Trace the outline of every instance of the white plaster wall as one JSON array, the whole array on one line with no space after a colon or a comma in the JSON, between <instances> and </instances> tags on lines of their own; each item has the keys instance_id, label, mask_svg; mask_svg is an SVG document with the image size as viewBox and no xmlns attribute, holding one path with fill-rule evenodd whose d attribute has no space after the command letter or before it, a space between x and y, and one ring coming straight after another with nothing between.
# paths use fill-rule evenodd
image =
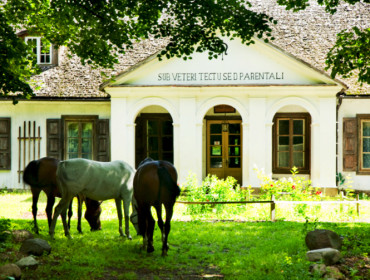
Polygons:
<instances>
[{"instance_id":1,"label":"white plaster wall","mask_svg":"<svg viewBox=\"0 0 370 280\"><path fill-rule=\"evenodd\" d=\"M370 99L366 98L348 99L344 98L338 112L338 171L346 175L350 175L352 181L352 187L357 190L365 190L370 191L370 175L357 175L356 172L343 172L343 118L352 117L356 117L356 114L370 114Z\"/></svg>"},{"instance_id":2,"label":"white plaster wall","mask_svg":"<svg viewBox=\"0 0 370 280\"><path fill-rule=\"evenodd\" d=\"M136 116L143 110L154 105L162 107L172 115L174 126L174 145L175 149L174 162L179 174L179 183L184 182L190 171L195 173L200 181L205 177L205 127L204 117L210 109L219 104L226 104L235 108L242 118L243 132L243 185L250 185L254 187L259 187L259 181L253 168L265 169L268 174L272 169L272 121L276 112L309 112L312 118L311 135L311 173L310 177L316 187L335 187L336 159L335 144L336 134L336 100L335 95L338 91L338 87L307 87L150 87L141 87L105 88L111 96L112 127L111 131L112 147L112 159L124 159L133 165L135 161L134 154L134 145L135 133L134 124Z\"/></svg>"},{"instance_id":3,"label":"white plaster wall","mask_svg":"<svg viewBox=\"0 0 370 280\"><path fill-rule=\"evenodd\" d=\"M40 126L41 138L41 142L40 153L41 157L46 156L47 134L46 127L46 119L55 118L61 118L62 115L99 115L99 118L110 118L110 106L109 102L81 102L77 101L71 102L64 102L54 101L50 102L40 101L20 101L17 105L13 105L11 101L0 101L0 117L11 117L11 170L0 170L0 188L10 188L12 189L23 188L23 183L18 184L18 178L17 169L18 171L19 146L18 142L19 126L22 126L22 135L23 133L23 125L24 121L36 121L36 127ZM26 165L29 161L28 154L27 154ZM32 150L31 161L33 158L33 152Z\"/></svg>"}]
</instances>

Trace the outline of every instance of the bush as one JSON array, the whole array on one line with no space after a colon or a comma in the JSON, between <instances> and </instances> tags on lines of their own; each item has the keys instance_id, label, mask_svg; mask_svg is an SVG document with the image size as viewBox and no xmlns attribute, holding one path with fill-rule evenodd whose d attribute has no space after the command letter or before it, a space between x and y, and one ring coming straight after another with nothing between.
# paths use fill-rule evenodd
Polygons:
<instances>
[{"instance_id":1,"label":"bush","mask_svg":"<svg viewBox=\"0 0 370 280\"><path fill-rule=\"evenodd\" d=\"M187 195L186 200L190 202L210 202L233 201L241 201L246 199L246 190L241 189L235 178L229 176L225 179L220 179L215 175L208 175L204 180L201 185L198 185L195 174L190 173L186 181L183 186L186 190ZM211 212L219 214L223 212L232 213L238 208L234 205L220 204L208 204L194 205L190 204L187 208L187 214L193 215L194 214L200 214L208 212Z\"/></svg>"}]
</instances>

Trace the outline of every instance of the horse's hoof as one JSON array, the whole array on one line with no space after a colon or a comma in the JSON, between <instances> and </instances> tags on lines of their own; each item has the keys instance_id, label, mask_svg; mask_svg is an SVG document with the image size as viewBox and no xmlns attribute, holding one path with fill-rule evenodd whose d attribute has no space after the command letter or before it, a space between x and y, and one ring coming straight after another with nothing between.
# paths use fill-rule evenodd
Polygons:
<instances>
[{"instance_id":1,"label":"horse's hoof","mask_svg":"<svg viewBox=\"0 0 370 280\"><path fill-rule=\"evenodd\" d=\"M147 253L151 253L154 252L154 247L149 247L148 245L147 252Z\"/></svg>"},{"instance_id":2,"label":"horse's hoof","mask_svg":"<svg viewBox=\"0 0 370 280\"><path fill-rule=\"evenodd\" d=\"M129 234L127 238L130 240L132 240L132 236L130 235Z\"/></svg>"},{"instance_id":3,"label":"horse's hoof","mask_svg":"<svg viewBox=\"0 0 370 280\"><path fill-rule=\"evenodd\" d=\"M168 251L162 251L162 257L164 257L168 255L167 252Z\"/></svg>"}]
</instances>

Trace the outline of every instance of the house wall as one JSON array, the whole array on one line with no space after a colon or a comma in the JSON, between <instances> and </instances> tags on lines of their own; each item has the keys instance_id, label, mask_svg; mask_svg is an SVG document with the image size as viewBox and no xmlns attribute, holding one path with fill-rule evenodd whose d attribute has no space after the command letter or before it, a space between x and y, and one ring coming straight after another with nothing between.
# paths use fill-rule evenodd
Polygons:
<instances>
[{"instance_id":1,"label":"house wall","mask_svg":"<svg viewBox=\"0 0 370 280\"><path fill-rule=\"evenodd\" d=\"M335 95L338 91L338 87L303 86L279 87L271 86L269 87L121 87L114 87L105 90L111 95L111 119L112 159L124 159L134 166L135 160L135 147L135 118L144 109L153 105L161 106L171 114L174 127L174 162L179 174L179 183L184 182L190 171L195 173L200 181L206 176L204 117L210 109L217 105L226 104L235 108L242 118L243 136L243 146L242 150L243 162L243 186L259 187L260 182L254 168L264 169L266 174L270 174L272 169L272 123L274 115L278 112L309 112L312 118L311 131L311 172L309 176L315 187L335 188L336 160L336 99ZM129 150L123 147L131 147Z\"/></svg>"},{"instance_id":2,"label":"house wall","mask_svg":"<svg viewBox=\"0 0 370 280\"><path fill-rule=\"evenodd\" d=\"M15 189L20 189L24 188L23 182L18 183L19 155L20 157L18 139L19 127L22 127L22 137L24 121L36 122L36 127L40 126L40 133L41 137L40 148L40 156L42 157L46 156L47 135L46 120L53 118L61 118L62 115L99 115L99 118L110 118L110 102L100 102L76 101L70 102L48 101L20 101L17 105L13 105L11 101L0 101L0 117L11 117L11 170L0 170L0 189L4 188ZM27 151L25 161L27 165L30 160ZM23 145L22 143L21 159L21 163L23 166ZM33 150L31 153L31 161L33 158ZM28 140L26 145L28 150Z\"/></svg>"},{"instance_id":3,"label":"house wall","mask_svg":"<svg viewBox=\"0 0 370 280\"><path fill-rule=\"evenodd\" d=\"M370 114L370 99L366 97L358 97L356 98L343 98L338 113L338 172L340 172L346 176L350 176L346 181L356 190L363 190L370 191L370 175L361 175L354 171L343 171L343 118L355 118L357 114Z\"/></svg>"}]
</instances>

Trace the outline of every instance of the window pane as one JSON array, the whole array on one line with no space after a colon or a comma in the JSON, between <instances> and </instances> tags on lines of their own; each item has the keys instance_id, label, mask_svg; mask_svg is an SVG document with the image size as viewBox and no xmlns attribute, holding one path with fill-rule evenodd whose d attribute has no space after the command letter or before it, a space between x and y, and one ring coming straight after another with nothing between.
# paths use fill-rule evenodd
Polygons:
<instances>
[{"instance_id":1,"label":"window pane","mask_svg":"<svg viewBox=\"0 0 370 280\"><path fill-rule=\"evenodd\" d=\"M92 160L92 154L82 154L82 156L81 157L85 159L88 159Z\"/></svg>"},{"instance_id":2,"label":"window pane","mask_svg":"<svg viewBox=\"0 0 370 280\"><path fill-rule=\"evenodd\" d=\"M302 136L294 136L293 139L293 151L303 151L304 149L304 137Z\"/></svg>"},{"instance_id":3,"label":"window pane","mask_svg":"<svg viewBox=\"0 0 370 280\"><path fill-rule=\"evenodd\" d=\"M240 145L240 136L238 135L229 135L229 145Z\"/></svg>"},{"instance_id":4,"label":"window pane","mask_svg":"<svg viewBox=\"0 0 370 280\"><path fill-rule=\"evenodd\" d=\"M363 136L370 136L370 121L365 121L367 122L363 122Z\"/></svg>"},{"instance_id":5,"label":"window pane","mask_svg":"<svg viewBox=\"0 0 370 280\"><path fill-rule=\"evenodd\" d=\"M229 147L229 156L239 156L240 154L240 147L238 146L234 146L236 147Z\"/></svg>"},{"instance_id":6,"label":"window pane","mask_svg":"<svg viewBox=\"0 0 370 280\"><path fill-rule=\"evenodd\" d=\"M289 137L287 136L280 136L278 140L279 141L278 146L278 151L289 151Z\"/></svg>"},{"instance_id":7,"label":"window pane","mask_svg":"<svg viewBox=\"0 0 370 280\"><path fill-rule=\"evenodd\" d=\"M278 123L279 128L278 133L280 135L288 135L289 133L289 120L279 120Z\"/></svg>"},{"instance_id":8,"label":"window pane","mask_svg":"<svg viewBox=\"0 0 370 280\"><path fill-rule=\"evenodd\" d=\"M67 159L79 158L78 157L78 153L68 153L67 155Z\"/></svg>"},{"instance_id":9,"label":"window pane","mask_svg":"<svg viewBox=\"0 0 370 280\"><path fill-rule=\"evenodd\" d=\"M240 168L241 166L240 164L241 160L240 162L240 157L232 157L234 158L230 158L229 161L229 168Z\"/></svg>"},{"instance_id":10,"label":"window pane","mask_svg":"<svg viewBox=\"0 0 370 280\"><path fill-rule=\"evenodd\" d=\"M163 121L162 124L162 133L165 135L172 135L173 133L173 128L172 121Z\"/></svg>"},{"instance_id":11,"label":"window pane","mask_svg":"<svg viewBox=\"0 0 370 280\"><path fill-rule=\"evenodd\" d=\"M213 145L222 145L222 136L220 135L211 135L210 138L210 144Z\"/></svg>"},{"instance_id":12,"label":"window pane","mask_svg":"<svg viewBox=\"0 0 370 280\"><path fill-rule=\"evenodd\" d=\"M163 153L162 155L162 159L166 161L168 161L172 163L173 163L173 153Z\"/></svg>"},{"instance_id":13,"label":"window pane","mask_svg":"<svg viewBox=\"0 0 370 280\"><path fill-rule=\"evenodd\" d=\"M91 139L82 139L82 153L92 153L92 143Z\"/></svg>"},{"instance_id":14,"label":"window pane","mask_svg":"<svg viewBox=\"0 0 370 280\"><path fill-rule=\"evenodd\" d=\"M68 133L67 137L78 137L78 123L68 123L67 126L68 128L67 135Z\"/></svg>"},{"instance_id":15,"label":"window pane","mask_svg":"<svg viewBox=\"0 0 370 280\"><path fill-rule=\"evenodd\" d=\"M158 152L150 152L149 151L148 156L154 160L159 160Z\"/></svg>"},{"instance_id":16,"label":"window pane","mask_svg":"<svg viewBox=\"0 0 370 280\"><path fill-rule=\"evenodd\" d=\"M67 153L78 153L78 139L74 138L69 138L68 140Z\"/></svg>"},{"instance_id":17,"label":"window pane","mask_svg":"<svg viewBox=\"0 0 370 280\"><path fill-rule=\"evenodd\" d=\"M304 128L304 121L302 120L293 120L293 134L297 135L295 134L303 135L304 133L303 134Z\"/></svg>"},{"instance_id":18,"label":"window pane","mask_svg":"<svg viewBox=\"0 0 370 280\"><path fill-rule=\"evenodd\" d=\"M211 124L210 127L210 133L213 134L221 134L222 132L222 125L220 124Z\"/></svg>"},{"instance_id":19,"label":"window pane","mask_svg":"<svg viewBox=\"0 0 370 280\"><path fill-rule=\"evenodd\" d=\"M222 147L220 146L213 146L209 148L211 149L211 155L214 156L221 156L222 154Z\"/></svg>"},{"instance_id":20,"label":"window pane","mask_svg":"<svg viewBox=\"0 0 370 280\"><path fill-rule=\"evenodd\" d=\"M93 125L90 121L89 123L82 123L82 137L86 138L88 137L92 137L92 133Z\"/></svg>"},{"instance_id":21,"label":"window pane","mask_svg":"<svg viewBox=\"0 0 370 280\"><path fill-rule=\"evenodd\" d=\"M278 167L289 167L289 152L279 152L278 155Z\"/></svg>"},{"instance_id":22,"label":"window pane","mask_svg":"<svg viewBox=\"0 0 370 280\"><path fill-rule=\"evenodd\" d=\"M302 152L294 152L293 155L293 166L300 168L298 167L304 167L304 153Z\"/></svg>"},{"instance_id":23,"label":"window pane","mask_svg":"<svg viewBox=\"0 0 370 280\"><path fill-rule=\"evenodd\" d=\"M147 127L147 134L150 135L158 135L158 121L154 120L148 120Z\"/></svg>"},{"instance_id":24,"label":"window pane","mask_svg":"<svg viewBox=\"0 0 370 280\"><path fill-rule=\"evenodd\" d=\"M370 137L365 137L367 138L363 138L363 152L370 152Z\"/></svg>"},{"instance_id":25,"label":"window pane","mask_svg":"<svg viewBox=\"0 0 370 280\"><path fill-rule=\"evenodd\" d=\"M370 154L366 153L368 154L363 154L363 168L370 168Z\"/></svg>"},{"instance_id":26,"label":"window pane","mask_svg":"<svg viewBox=\"0 0 370 280\"><path fill-rule=\"evenodd\" d=\"M212 157L210 160L211 169L212 168L222 168L222 157Z\"/></svg>"},{"instance_id":27,"label":"window pane","mask_svg":"<svg viewBox=\"0 0 370 280\"><path fill-rule=\"evenodd\" d=\"M236 124L229 124L229 133L234 134L240 134L240 124L238 123Z\"/></svg>"}]
</instances>

